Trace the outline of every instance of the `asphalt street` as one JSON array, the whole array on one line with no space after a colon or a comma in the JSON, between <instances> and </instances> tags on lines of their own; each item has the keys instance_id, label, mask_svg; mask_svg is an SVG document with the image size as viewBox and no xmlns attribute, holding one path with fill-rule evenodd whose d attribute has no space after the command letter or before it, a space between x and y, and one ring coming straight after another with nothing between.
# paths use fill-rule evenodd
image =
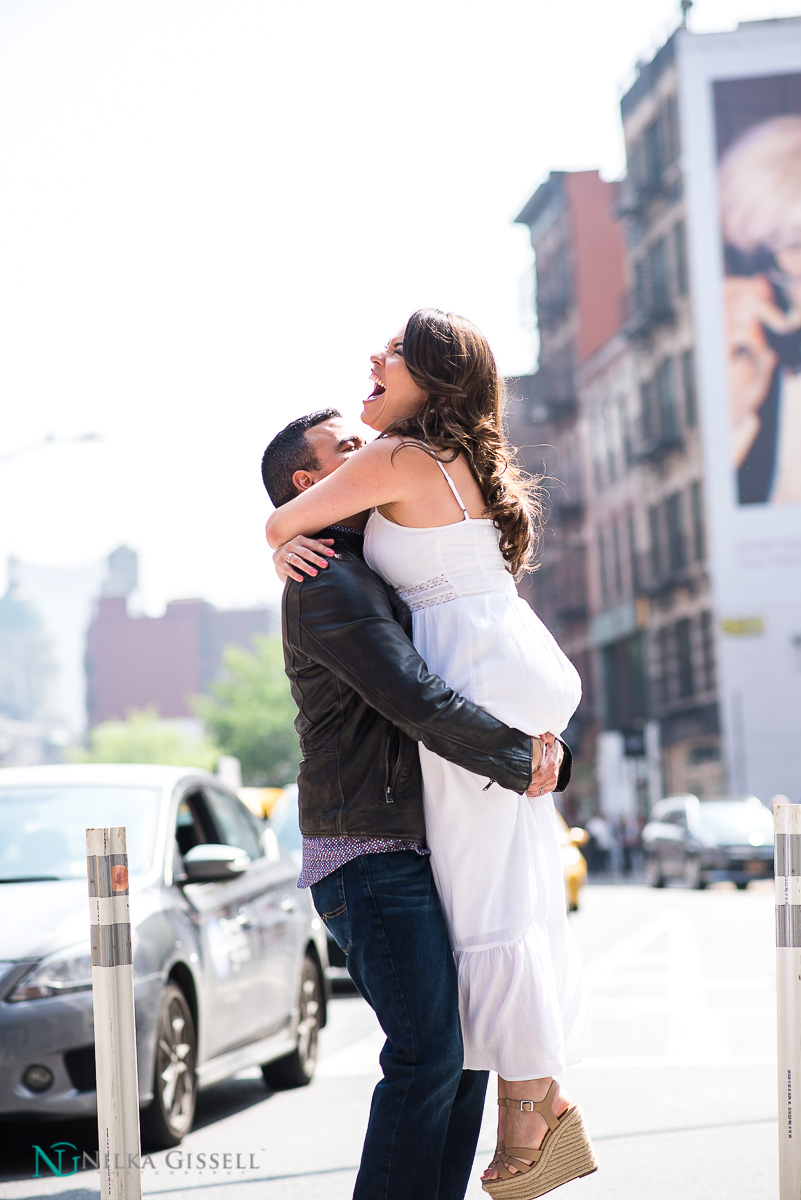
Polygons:
<instances>
[{"instance_id":1,"label":"asphalt street","mask_svg":"<svg viewBox=\"0 0 801 1200\"><path fill-rule=\"evenodd\" d=\"M658 891L639 886L590 886L583 891L581 911L570 917L583 955L594 1015L588 1058L564 1077L571 1096L582 1104L600 1161L599 1173L559 1189L565 1200L745 1200L774 1200L778 1196L776 1042L772 884L767 882L740 892L725 884L699 893L675 886ZM333 999L316 1078L309 1088L270 1094L254 1071L201 1093L197 1125L178 1150L151 1156L142 1170L144 1195L182 1200L201 1194L207 1200L350 1200L383 1035L363 1000L351 995ZM34 1177L35 1144L46 1150L60 1140L86 1150L97 1147L95 1127L85 1124L50 1126L0 1125L0 1196L9 1200L50 1197L88 1200L99 1194L99 1174L90 1169L58 1178L39 1161L39 1177ZM494 1147L495 1103L489 1095L470 1197L483 1196L477 1180Z\"/></svg>"}]
</instances>

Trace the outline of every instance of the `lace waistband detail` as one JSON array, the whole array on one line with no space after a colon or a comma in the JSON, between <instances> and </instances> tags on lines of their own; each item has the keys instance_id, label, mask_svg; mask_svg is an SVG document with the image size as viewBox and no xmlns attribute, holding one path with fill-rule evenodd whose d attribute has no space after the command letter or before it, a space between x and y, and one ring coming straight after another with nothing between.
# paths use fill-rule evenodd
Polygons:
<instances>
[{"instance_id":1,"label":"lace waistband detail","mask_svg":"<svg viewBox=\"0 0 801 1200\"><path fill-rule=\"evenodd\" d=\"M448 602L457 599L457 594L453 589L446 575L442 574L406 589L397 589L398 593L411 610L415 611L427 607Z\"/></svg>"}]
</instances>

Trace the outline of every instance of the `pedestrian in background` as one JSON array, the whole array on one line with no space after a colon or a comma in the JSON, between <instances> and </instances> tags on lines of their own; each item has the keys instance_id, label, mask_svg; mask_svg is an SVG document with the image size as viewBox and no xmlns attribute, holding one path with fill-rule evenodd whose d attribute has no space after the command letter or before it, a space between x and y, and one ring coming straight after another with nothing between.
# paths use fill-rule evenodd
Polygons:
<instances>
[{"instance_id":1,"label":"pedestrian in background","mask_svg":"<svg viewBox=\"0 0 801 1200\"><path fill-rule=\"evenodd\" d=\"M606 874L610 870L613 839L611 827L605 815L600 812L591 817L585 827L591 838L590 853L591 871L601 874Z\"/></svg>"}]
</instances>

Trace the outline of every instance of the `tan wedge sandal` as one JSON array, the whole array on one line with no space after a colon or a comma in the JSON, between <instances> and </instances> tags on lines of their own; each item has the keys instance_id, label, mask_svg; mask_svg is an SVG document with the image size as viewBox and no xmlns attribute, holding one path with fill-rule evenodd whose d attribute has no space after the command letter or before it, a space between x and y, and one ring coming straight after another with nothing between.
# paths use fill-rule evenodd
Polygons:
<instances>
[{"instance_id":1,"label":"tan wedge sandal","mask_svg":"<svg viewBox=\"0 0 801 1200\"><path fill-rule=\"evenodd\" d=\"M597 1170L597 1162L579 1109L572 1105L559 1118L554 1114L553 1103L558 1091L558 1084L554 1079L543 1101L499 1099L497 1104L530 1112L537 1112L547 1121L548 1129L540 1148L511 1147L496 1156L500 1179L483 1181L482 1188L496 1200L534 1200L564 1183L590 1174Z\"/></svg>"}]
</instances>

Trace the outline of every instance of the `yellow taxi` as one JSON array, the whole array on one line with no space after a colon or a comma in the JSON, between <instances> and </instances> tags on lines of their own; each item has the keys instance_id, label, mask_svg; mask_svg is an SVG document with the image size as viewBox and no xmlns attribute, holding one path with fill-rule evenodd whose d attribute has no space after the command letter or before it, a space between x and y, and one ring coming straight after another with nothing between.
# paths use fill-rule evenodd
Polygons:
<instances>
[{"instance_id":1,"label":"yellow taxi","mask_svg":"<svg viewBox=\"0 0 801 1200\"><path fill-rule=\"evenodd\" d=\"M558 831L564 876L567 908L570 913L578 910L580 891L587 878L587 868L586 861L579 848L587 843L589 839L587 831L579 827L570 828L557 810Z\"/></svg>"},{"instance_id":2,"label":"yellow taxi","mask_svg":"<svg viewBox=\"0 0 801 1200\"><path fill-rule=\"evenodd\" d=\"M269 817L278 800L282 795L285 789L281 787L241 787L237 789L238 798L256 815L265 819Z\"/></svg>"}]
</instances>

